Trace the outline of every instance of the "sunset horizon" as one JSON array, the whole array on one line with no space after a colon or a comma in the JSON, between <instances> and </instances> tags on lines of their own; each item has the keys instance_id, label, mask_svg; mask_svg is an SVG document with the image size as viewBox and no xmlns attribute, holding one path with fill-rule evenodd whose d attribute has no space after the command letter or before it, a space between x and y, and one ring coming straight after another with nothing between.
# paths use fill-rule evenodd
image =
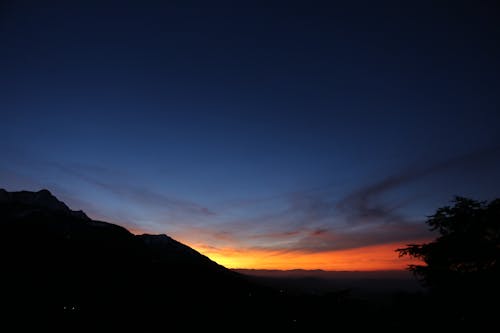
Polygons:
<instances>
[{"instance_id":1,"label":"sunset horizon","mask_svg":"<svg viewBox=\"0 0 500 333\"><path fill-rule=\"evenodd\" d=\"M150 332L173 331L280 331L293 332L354 331L484 331L496 326L500 285L500 1L436 1L221 1L179 0L157 1L121 0L0 0L0 251L2 255L2 315L16 321L6 326L28 331L123 331Z\"/></svg>"}]
</instances>

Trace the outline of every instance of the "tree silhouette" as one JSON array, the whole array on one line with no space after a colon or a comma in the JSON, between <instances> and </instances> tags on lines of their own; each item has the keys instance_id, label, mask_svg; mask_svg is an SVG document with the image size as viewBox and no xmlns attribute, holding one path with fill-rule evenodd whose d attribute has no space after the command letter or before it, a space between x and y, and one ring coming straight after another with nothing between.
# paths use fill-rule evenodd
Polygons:
<instances>
[{"instance_id":1,"label":"tree silhouette","mask_svg":"<svg viewBox=\"0 0 500 333\"><path fill-rule=\"evenodd\" d=\"M433 231L438 231L440 236L432 242L421 244L410 244L405 248L396 249L400 256L409 256L423 261L424 265L409 265L408 269L414 273L429 288L431 295L446 305L446 309L461 317L461 321L468 316L477 319L477 314L481 313L482 318L489 308L485 305L490 301L496 302L499 296L500 266L500 199L493 200L489 203L476 201L468 198L457 197L453 201L454 205L440 208L426 222Z\"/></svg>"}]
</instances>

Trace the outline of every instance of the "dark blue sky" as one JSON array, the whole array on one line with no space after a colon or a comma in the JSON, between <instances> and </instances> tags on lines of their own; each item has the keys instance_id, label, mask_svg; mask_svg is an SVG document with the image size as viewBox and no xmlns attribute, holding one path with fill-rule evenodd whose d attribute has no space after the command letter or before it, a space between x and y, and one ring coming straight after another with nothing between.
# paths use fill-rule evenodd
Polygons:
<instances>
[{"instance_id":1,"label":"dark blue sky","mask_svg":"<svg viewBox=\"0 0 500 333\"><path fill-rule=\"evenodd\" d=\"M448 203L454 194L489 200L500 195L500 74L500 11L493 1L350 2L346 4L310 2L235 2L61 1L3 1L0 10L0 150L0 186L10 190L48 188L75 209L85 209L91 216L120 223L141 231L164 232L193 244L201 244L215 248L227 246L256 249L324 251L424 238L422 221L438 207Z\"/></svg>"}]
</instances>

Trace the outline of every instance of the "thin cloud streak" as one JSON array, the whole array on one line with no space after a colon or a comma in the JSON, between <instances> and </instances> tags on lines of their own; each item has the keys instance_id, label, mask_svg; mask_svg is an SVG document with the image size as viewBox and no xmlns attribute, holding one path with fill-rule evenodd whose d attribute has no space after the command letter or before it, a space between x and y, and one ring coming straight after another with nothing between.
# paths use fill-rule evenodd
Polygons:
<instances>
[{"instance_id":1,"label":"thin cloud streak","mask_svg":"<svg viewBox=\"0 0 500 333\"><path fill-rule=\"evenodd\" d=\"M384 201L385 195L412 182L455 168L479 164L486 161L500 151L499 145L450 158L421 168L410 168L352 192L339 200L324 188L317 191L299 191L282 196L287 207L281 211L251 218L228 222L217 226L234 240L241 239L241 245L254 244L249 248L273 251L297 251L313 253L327 251L349 249L401 241L403 242L432 237L423 223L424 216L420 219L410 218L401 211L416 198L412 197L390 202Z\"/></svg>"},{"instance_id":2,"label":"thin cloud streak","mask_svg":"<svg viewBox=\"0 0 500 333\"><path fill-rule=\"evenodd\" d=\"M372 224L376 221L383 223L407 224L411 221L397 212L402 202L389 204L379 202L380 197L394 189L402 187L407 184L432 175L445 171L449 169L472 165L476 165L500 154L500 146L485 148L454 157L420 168L410 168L398 174L390 176L380 181L368 186L362 188L350 194L338 202L336 208L341 212L347 216L350 224Z\"/></svg>"},{"instance_id":3,"label":"thin cloud streak","mask_svg":"<svg viewBox=\"0 0 500 333\"><path fill-rule=\"evenodd\" d=\"M92 185L96 186L109 192L120 198L125 198L135 203L151 207L166 209L178 214L184 214L192 216L212 217L218 215L208 208L190 201L164 195L164 194L156 192L144 187L126 184L123 179L120 183L103 181L95 177L90 177L86 171L87 166L70 167L66 166L58 165L59 169L64 172L80 179ZM95 173L96 167L90 166L91 171ZM108 173L111 171L103 171ZM101 168L97 168L102 171Z\"/></svg>"}]
</instances>

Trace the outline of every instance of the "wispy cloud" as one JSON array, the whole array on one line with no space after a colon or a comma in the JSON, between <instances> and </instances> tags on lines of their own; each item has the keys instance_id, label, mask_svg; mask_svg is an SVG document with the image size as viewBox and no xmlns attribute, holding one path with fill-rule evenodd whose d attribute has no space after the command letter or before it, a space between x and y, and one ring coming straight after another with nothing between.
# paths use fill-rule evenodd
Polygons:
<instances>
[{"instance_id":1,"label":"wispy cloud","mask_svg":"<svg viewBox=\"0 0 500 333\"><path fill-rule=\"evenodd\" d=\"M161 193L142 186L139 186L128 183L126 179L120 179L116 181L109 181L111 175L116 174L111 170L94 166L80 165L56 165L63 172L86 182L101 189L113 194L117 197L140 205L152 208L159 208L168 212L176 216L181 215L187 215L195 217L201 217L214 216L217 214L210 209L194 202Z\"/></svg>"},{"instance_id":2,"label":"wispy cloud","mask_svg":"<svg viewBox=\"0 0 500 333\"><path fill-rule=\"evenodd\" d=\"M500 147L496 146L453 157L421 167L410 167L366 186L357 189L343 196L326 188L289 193L281 196L283 210L259 216L226 223L225 233L236 239L243 239L242 244L253 245L253 249L284 251L318 252L347 249L363 246L409 241L432 237L423 222L425 216L416 219L405 214L405 207L415 201L415 196L406 193L390 200L387 195L394 191L403 189L413 182L457 168L476 166L486 162L500 152Z\"/></svg>"},{"instance_id":3,"label":"wispy cloud","mask_svg":"<svg viewBox=\"0 0 500 333\"><path fill-rule=\"evenodd\" d=\"M388 225L376 224L360 229L339 228L333 229L322 229L314 230L304 235L296 242L292 244L288 250L297 250L310 253L337 250L347 249L373 245L427 238L429 237L428 231L420 225L409 223L403 224L394 224Z\"/></svg>"},{"instance_id":4,"label":"wispy cloud","mask_svg":"<svg viewBox=\"0 0 500 333\"><path fill-rule=\"evenodd\" d=\"M500 153L500 146L481 149L476 151L446 159L442 161L421 167L414 167L408 168L395 175L392 175L374 183L356 190L339 201L336 207L339 211L348 216L351 223L372 223L375 221L382 221L386 223L407 223L406 218L398 214L398 209L405 203L403 199L398 202L382 203L379 199L386 193L409 184L410 183L435 174L446 171L453 168L480 164L486 160Z\"/></svg>"}]
</instances>

